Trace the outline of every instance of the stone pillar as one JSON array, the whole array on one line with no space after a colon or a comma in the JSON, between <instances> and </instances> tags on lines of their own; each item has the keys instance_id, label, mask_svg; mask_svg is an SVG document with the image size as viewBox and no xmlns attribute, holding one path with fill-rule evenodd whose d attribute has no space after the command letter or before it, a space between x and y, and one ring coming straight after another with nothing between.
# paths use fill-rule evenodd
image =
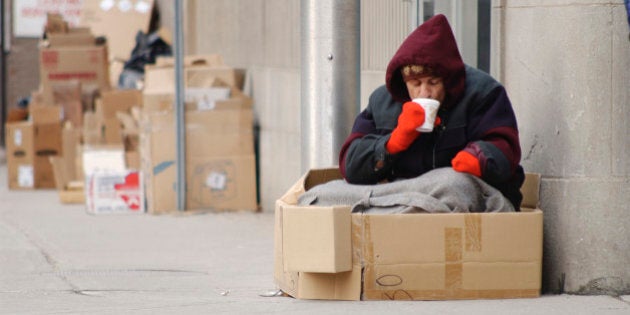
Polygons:
<instances>
[{"instance_id":1,"label":"stone pillar","mask_svg":"<svg viewBox=\"0 0 630 315\"><path fill-rule=\"evenodd\" d=\"M548 292L563 292L585 294L630 294L630 46L627 21L623 1L570 0L525 1L494 0L493 5L493 56L492 73L505 84L516 112L520 130L523 165L528 172L537 172L543 175L541 190L541 207L544 213L543 291Z\"/></svg>"}]
</instances>

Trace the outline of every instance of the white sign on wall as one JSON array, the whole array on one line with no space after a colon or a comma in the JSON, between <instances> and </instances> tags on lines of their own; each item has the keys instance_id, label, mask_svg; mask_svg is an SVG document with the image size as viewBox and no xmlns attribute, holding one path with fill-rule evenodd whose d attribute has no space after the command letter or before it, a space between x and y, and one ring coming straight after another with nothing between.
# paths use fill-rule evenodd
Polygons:
<instances>
[{"instance_id":1,"label":"white sign on wall","mask_svg":"<svg viewBox=\"0 0 630 315\"><path fill-rule=\"evenodd\" d=\"M44 26L46 22L46 13L60 13L69 24L71 26L78 26L83 0L19 0L13 2L13 32L15 37L42 37ZM86 1L95 1L93 0L85 0Z\"/></svg>"}]
</instances>

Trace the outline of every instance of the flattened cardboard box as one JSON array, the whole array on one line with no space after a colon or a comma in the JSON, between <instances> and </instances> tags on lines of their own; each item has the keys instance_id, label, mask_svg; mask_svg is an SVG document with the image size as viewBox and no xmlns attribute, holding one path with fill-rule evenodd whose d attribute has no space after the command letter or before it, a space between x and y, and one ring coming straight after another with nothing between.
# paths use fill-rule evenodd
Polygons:
<instances>
[{"instance_id":1,"label":"flattened cardboard box","mask_svg":"<svg viewBox=\"0 0 630 315\"><path fill-rule=\"evenodd\" d=\"M296 270L290 266L305 265L295 253L284 252L295 250L289 245L304 241L304 246L318 251L318 247L308 243L308 239L324 239L325 235L333 233L330 229L319 229L320 235L305 235L291 231L300 231L303 227L295 226L286 230L285 215L294 216L299 214L299 210L314 216L315 206L296 206L299 195L315 185L339 178L338 169L310 170L276 203L275 242L275 281L283 291L297 298L311 299L372 300L428 300L535 297L540 295L542 256L542 211L537 208L538 200L539 175L529 173L522 189L524 196L521 212L509 213L480 213L369 215L356 213L351 215L351 224L345 228L352 238L351 250L343 249L348 247L344 238L335 239L337 251L323 246L325 250L311 255L324 255L328 262L328 266L338 266L338 262L351 258L352 270L343 272L335 272L333 267L326 274L310 269ZM331 211L318 211L322 218L310 220L332 220ZM348 214L350 207L328 207Z\"/></svg>"}]
</instances>

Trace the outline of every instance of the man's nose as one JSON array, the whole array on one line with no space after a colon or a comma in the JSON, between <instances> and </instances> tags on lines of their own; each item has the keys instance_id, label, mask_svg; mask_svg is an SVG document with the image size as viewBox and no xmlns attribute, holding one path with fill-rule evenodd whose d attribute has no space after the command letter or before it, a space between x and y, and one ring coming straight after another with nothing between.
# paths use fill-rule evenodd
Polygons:
<instances>
[{"instance_id":1,"label":"man's nose","mask_svg":"<svg viewBox=\"0 0 630 315\"><path fill-rule=\"evenodd\" d=\"M422 98L431 98L431 90L425 86L424 85L420 87L420 93L419 97Z\"/></svg>"}]
</instances>

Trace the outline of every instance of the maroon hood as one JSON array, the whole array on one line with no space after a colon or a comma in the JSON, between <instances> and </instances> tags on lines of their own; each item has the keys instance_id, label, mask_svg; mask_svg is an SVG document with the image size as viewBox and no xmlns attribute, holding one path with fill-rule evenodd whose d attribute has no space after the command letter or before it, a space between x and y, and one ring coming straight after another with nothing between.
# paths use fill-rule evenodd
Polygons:
<instances>
[{"instance_id":1,"label":"maroon hood","mask_svg":"<svg viewBox=\"0 0 630 315\"><path fill-rule=\"evenodd\" d=\"M433 69L437 76L443 77L446 93L445 105L448 106L458 99L465 87L465 67L457 46L456 40L445 15L439 14L426 21L410 34L401 45L388 65L386 73L386 86L393 98L398 101L404 102L409 100L408 92L400 71L400 67L413 64L427 66Z\"/></svg>"}]
</instances>

